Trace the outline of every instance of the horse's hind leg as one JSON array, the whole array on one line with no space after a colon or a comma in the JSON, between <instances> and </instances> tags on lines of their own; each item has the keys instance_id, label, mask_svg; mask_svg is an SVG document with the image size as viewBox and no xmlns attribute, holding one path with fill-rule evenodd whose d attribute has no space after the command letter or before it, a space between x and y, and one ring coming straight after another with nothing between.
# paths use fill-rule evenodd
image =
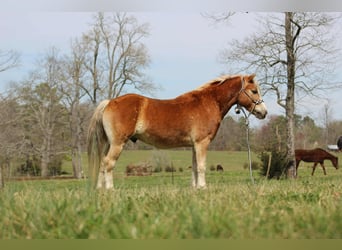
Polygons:
<instances>
[{"instance_id":1,"label":"horse's hind leg","mask_svg":"<svg viewBox=\"0 0 342 250\"><path fill-rule=\"evenodd\" d=\"M300 161L301 160L297 160L296 158L296 172L298 176L298 169Z\"/></svg>"},{"instance_id":2,"label":"horse's hind leg","mask_svg":"<svg viewBox=\"0 0 342 250\"><path fill-rule=\"evenodd\" d=\"M124 143L123 143L119 145L111 145L107 154L103 159L101 165L100 172L98 178L97 188L102 188L103 186L107 189L112 189L114 188L113 183L113 170L123 148Z\"/></svg>"},{"instance_id":3,"label":"horse's hind leg","mask_svg":"<svg viewBox=\"0 0 342 250\"><path fill-rule=\"evenodd\" d=\"M195 148L193 148L192 153L192 186L195 187L197 186L198 175L197 170L197 166L196 153Z\"/></svg>"}]
</instances>

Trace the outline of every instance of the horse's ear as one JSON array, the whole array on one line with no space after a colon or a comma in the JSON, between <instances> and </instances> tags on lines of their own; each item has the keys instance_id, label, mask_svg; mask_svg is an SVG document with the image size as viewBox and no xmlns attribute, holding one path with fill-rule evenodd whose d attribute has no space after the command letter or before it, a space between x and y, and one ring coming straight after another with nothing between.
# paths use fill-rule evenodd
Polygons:
<instances>
[{"instance_id":1,"label":"horse's ear","mask_svg":"<svg viewBox=\"0 0 342 250\"><path fill-rule=\"evenodd\" d=\"M247 82L250 83L254 83L254 79L256 75L257 74L252 74L247 77Z\"/></svg>"}]
</instances>

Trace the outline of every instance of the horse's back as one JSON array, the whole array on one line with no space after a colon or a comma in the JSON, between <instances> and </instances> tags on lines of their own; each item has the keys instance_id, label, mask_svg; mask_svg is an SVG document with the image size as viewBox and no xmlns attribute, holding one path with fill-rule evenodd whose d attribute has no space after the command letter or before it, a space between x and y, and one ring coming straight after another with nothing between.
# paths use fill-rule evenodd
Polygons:
<instances>
[{"instance_id":1,"label":"horse's back","mask_svg":"<svg viewBox=\"0 0 342 250\"><path fill-rule=\"evenodd\" d=\"M325 159L330 158L331 158L332 155L320 148L316 148L314 149L307 150L305 149L296 149L295 152L296 161L300 161L301 160L307 162L323 162Z\"/></svg>"}]
</instances>

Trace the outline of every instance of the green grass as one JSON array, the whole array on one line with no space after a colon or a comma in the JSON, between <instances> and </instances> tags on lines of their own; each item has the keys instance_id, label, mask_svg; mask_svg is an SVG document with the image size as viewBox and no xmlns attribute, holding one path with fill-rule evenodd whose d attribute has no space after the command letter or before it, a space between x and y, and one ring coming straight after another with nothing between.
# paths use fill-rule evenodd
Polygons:
<instances>
[{"instance_id":1,"label":"green grass","mask_svg":"<svg viewBox=\"0 0 342 250\"><path fill-rule=\"evenodd\" d=\"M192 150L176 150L178 151L170 150L124 150L121 155L118 161L114 170L114 177L120 177L124 175L126 166L130 164L153 163L156 156L162 157L167 161L172 162L173 166L178 170L180 167L184 170L188 169L188 167L192 165ZM247 152L233 151L208 151L207 160L207 170L212 165L216 166L217 164L221 164L225 170L243 170L243 165L248 162L248 158ZM62 170L72 174L71 160L64 162L62 166ZM83 165L86 166L87 164L87 157L84 153L82 160ZM259 161L259 160L256 154L252 154L252 160L255 161ZM86 167L83 171L87 172Z\"/></svg>"},{"instance_id":2,"label":"green grass","mask_svg":"<svg viewBox=\"0 0 342 250\"><path fill-rule=\"evenodd\" d=\"M7 182L5 189L0 192L0 239L36 239L45 238L52 239L95 238L99 239L118 238L154 239L159 238L207 238L244 239L311 239L315 238L328 239L342 237L342 173L334 169L326 162L328 175L324 176L321 169L317 169L314 177L310 176L311 170L304 165L300 168L298 180L266 181L255 172L256 184L251 184L248 171L242 167L247 160L247 154L243 152L209 152L208 165L221 163L226 171L222 173L207 171L208 188L204 190L195 190L190 187L191 172L187 169L174 173L174 181L172 185L171 173L164 172L143 177L123 177L125 164L147 161L153 156L153 151L124 151L115 174L115 190L110 192L92 191L87 180L63 180ZM191 152L183 151L165 151L176 166L186 166L190 164Z\"/></svg>"}]
</instances>

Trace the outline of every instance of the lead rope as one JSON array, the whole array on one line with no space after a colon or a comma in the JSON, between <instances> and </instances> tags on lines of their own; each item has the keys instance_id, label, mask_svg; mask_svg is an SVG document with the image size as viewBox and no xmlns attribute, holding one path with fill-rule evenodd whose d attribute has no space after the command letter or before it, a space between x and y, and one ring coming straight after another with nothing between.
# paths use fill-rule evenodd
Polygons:
<instances>
[{"instance_id":1,"label":"lead rope","mask_svg":"<svg viewBox=\"0 0 342 250\"><path fill-rule=\"evenodd\" d=\"M250 114L252 113L249 113L249 115L247 115L244 109L239 105L237 105L236 109L235 107L235 112L238 114L240 114L241 109L245 117L246 133L246 139L248 154L249 167L250 177L252 184L256 184L255 183L253 175L252 167L251 152L249 138L249 118Z\"/></svg>"}]
</instances>

